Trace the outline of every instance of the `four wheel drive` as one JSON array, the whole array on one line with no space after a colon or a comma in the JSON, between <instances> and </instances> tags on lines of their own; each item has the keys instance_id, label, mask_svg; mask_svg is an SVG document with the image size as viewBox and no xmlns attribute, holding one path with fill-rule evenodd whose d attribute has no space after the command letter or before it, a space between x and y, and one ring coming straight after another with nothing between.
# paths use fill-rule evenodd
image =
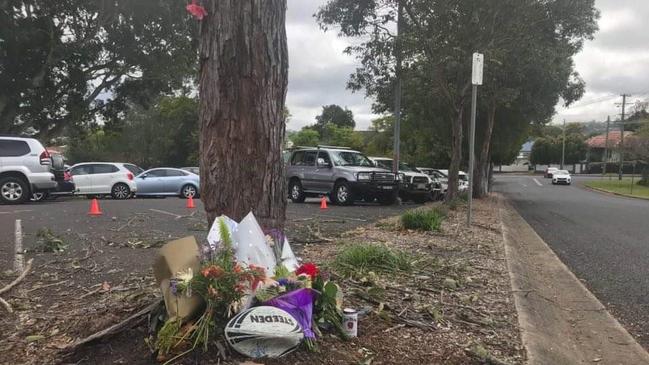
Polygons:
<instances>
[{"instance_id":1,"label":"four wheel drive","mask_svg":"<svg viewBox=\"0 0 649 365\"><path fill-rule=\"evenodd\" d=\"M89 197L105 195L110 195L115 199L127 199L137 192L137 186L134 180L134 176L144 171L135 165L122 163L108 163L92 162L90 163L82 163L72 166L70 171L77 189L77 194L81 195L85 195Z\"/></svg>"},{"instance_id":2,"label":"four wheel drive","mask_svg":"<svg viewBox=\"0 0 649 365\"><path fill-rule=\"evenodd\" d=\"M550 167L546 168L544 175L545 178L553 178L554 171L555 172L559 170L559 169L555 167Z\"/></svg>"},{"instance_id":3,"label":"four wheel drive","mask_svg":"<svg viewBox=\"0 0 649 365\"><path fill-rule=\"evenodd\" d=\"M57 183L54 176L50 170L51 167L62 168L62 160L54 160L55 165L61 162L61 166L53 166L53 161L48 151L44 148L40 142L33 138L11 137L0 137L0 202L7 204L20 204L31 198L34 193L47 192L56 189Z\"/></svg>"},{"instance_id":4,"label":"four wheel drive","mask_svg":"<svg viewBox=\"0 0 649 365\"><path fill-rule=\"evenodd\" d=\"M433 199L433 181L429 176L416 170L405 163L401 162L399 164L399 174L403 175L399 191L399 195L403 201L407 201L411 200L417 203L423 203ZM380 157L369 157L378 167L391 170L393 165L393 159Z\"/></svg>"},{"instance_id":5,"label":"four wheel drive","mask_svg":"<svg viewBox=\"0 0 649 365\"><path fill-rule=\"evenodd\" d=\"M371 160L361 153L350 149L338 147L319 147L317 148L300 148L292 151L287 164L287 178L289 190L289 198L294 202L299 203L304 202L306 197L317 197L323 195L328 195L333 203L343 205L350 205L356 200L374 201L376 198L381 204L388 205L395 203L398 193L399 177L384 169L375 167Z\"/></svg>"}]
</instances>

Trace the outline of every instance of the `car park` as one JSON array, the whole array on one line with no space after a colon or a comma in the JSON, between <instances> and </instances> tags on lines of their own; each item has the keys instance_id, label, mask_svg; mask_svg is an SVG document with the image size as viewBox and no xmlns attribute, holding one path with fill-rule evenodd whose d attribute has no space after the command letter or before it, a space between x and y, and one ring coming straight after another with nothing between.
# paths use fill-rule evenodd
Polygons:
<instances>
[{"instance_id":1,"label":"car park","mask_svg":"<svg viewBox=\"0 0 649 365\"><path fill-rule=\"evenodd\" d=\"M448 187L448 179L447 175L438 170L433 168L421 167L417 167L417 170L424 173L430 177L439 184L439 188L442 196L446 194Z\"/></svg>"},{"instance_id":2,"label":"car park","mask_svg":"<svg viewBox=\"0 0 649 365\"><path fill-rule=\"evenodd\" d=\"M545 178L552 178L554 173L560 169L553 167L549 167L547 168L546 169L544 175Z\"/></svg>"},{"instance_id":3,"label":"car park","mask_svg":"<svg viewBox=\"0 0 649 365\"><path fill-rule=\"evenodd\" d=\"M553 185L562 184L571 185L571 178L570 173L566 170L557 170L553 172L552 177L552 183Z\"/></svg>"},{"instance_id":4,"label":"car park","mask_svg":"<svg viewBox=\"0 0 649 365\"><path fill-rule=\"evenodd\" d=\"M41 201L46 199L50 197L54 198L59 196L70 195L74 194L76 190L76 185L75 185L71 175L69 165L63 170L52 170L53 174L54 174L57 185L56 189L48 192L37 192L33 194L31 200L34 201Z\"/></svg>"},{"instance_id":5,"label":"car park","mask_svg":"<svg viewBox=\"0 0 649 365\"><path fill-rule=\"evenodd\" d=\"M407 164L400 161L399 166L399 174L402 174L403 178L400 185L399 191L399 195L403 201L407 201L411 200L417 203L422 203L433 199L433 180L427 175L418 171ZM391 171L393 164L393 159L382 157L369 157L377 166Z\"/></svg>"},{"instance_id":6,"label":"car park","mask_svg":"<svg viewBox=\"0 0 649 365\"><path fill-rule=\"evenodd\" d=\"M289 198L296 203L304 202L307 197L329 196L333 203L341 205L351 205L357 200L372 201L376 200L385 205L393 204L397 198L400 175L396 175L385 169L376 167L372 161L360 152L344 147L318 146L320 147L302 147L292 150L287 166L287 180L289 192Z\"/></svg>"},{"instance_id":7,"label":"car park","mask_svg":"<svg viewBox=\"0 0 649 365\"><path fill-rule=\"evenodd\" d=\"M76 194L83 195L90 197L109 195L116 199L127 199L137 192L137 186L135 182L135 176L140 174L143 170L136 165L125 163L89 162L77 164L71 167L70 172L76 186Z\"/></svg>"},{"instance_id":8,"label":"car park","mask_svg":"<svg viewBox=\"0 0 649 365\"><path fill-rule=\"evenodd\" d=\"M196 174L181 169L171 168L155 168L143 172L136 177L135 180L137 187L137 196L178 196L184 198L195 197L199 196L200 177Z\"/></svg>"},{"instance_id":9,"label":"car park","mask_svg":"<svg viewBox=\"0 0 649 365\"><path fill-rule=\"evenodd\" d=\"M53 166L53 161L50 154L37 139L9 136L2 136L0 140L0 202L7 204L18 204L23 203L32 197L34 193L48 192L56 189L57 185L54 174L49 170L53 167L60 167L58 159L56 162L57 166Z\"/></svg>"},{"instance_id":10,"label":"car park","mask_svg":"<svg viewBox=\"0 0 649 365\"><path fill-rule=\"evenodd\" d=\"M461 192L468 190L468 177L467 173L463 171L459 171L458 174L458 191ZM446 183L446 188L444 191L445 193L448 185L448 173L449 173L447 169L435 169L433 170L440 173L446 178L445 185Z\"/></svg>"}]
</instances>

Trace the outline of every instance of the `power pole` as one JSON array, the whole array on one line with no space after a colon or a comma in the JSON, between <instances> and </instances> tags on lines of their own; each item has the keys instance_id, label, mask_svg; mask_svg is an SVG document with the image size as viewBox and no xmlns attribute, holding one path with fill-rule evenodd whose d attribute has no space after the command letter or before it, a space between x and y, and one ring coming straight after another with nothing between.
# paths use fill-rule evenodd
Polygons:
<instances>
[{"instance_id":1,"label":"power pole","mask_svg":"<svg viewBox=\"0 0 649 365\"><path fill-rule=\"evenodd\" d=\"M608 160L608 156L609 150L608 152L609 142L609 132L610 120L610 116L607 117L606 128L605 149L604 155L603 158L604 165L603 166L603 177L607 176L606 175L607 166Z\"/></svg>"},{"instance_id":2,"label":"power pole","mask_svg":"<svg viewBox=\"0 0 649 365\"><path fill-rule=\"evenodd\" d=\"M401 36L403 12L403 6L400 0L398 6L397 35L395 45L396 67L395 73L396 73L394 112L395 121L394 128L394 142L393 171L395 176L399 173L400 155L400 135L401 113L401 102L402 92L401 75L402 63L401 40Z\"/></svg>"},{"instance_id":3,"label":"power pole","mask_svg":"<svg viewBox=\"0 0 649 365\"><path fill-rule=\"evenodd\" d=\"M623 176L624 154L624 128L625 116L626 98L631 95L626 94L622 94L623 101L622 102L622 110L620 126L620 130L621 136L620 134L619 154L620 158L619 171L618 176L620 181L622 180Z\"/></svg>"},{"instance_id":4,"label":"power pole","mask_svg":"<svg viewBox=\"0 0 649 365\"><path fill-rule=\"evenodd\" d=\"M564 118L563 123L562 142L562 151L561 164L560 169L562 170L564 169L565 157L565 148L566 132L565 134L566 128L566 121Z\"/></svg>"}]
</instances>

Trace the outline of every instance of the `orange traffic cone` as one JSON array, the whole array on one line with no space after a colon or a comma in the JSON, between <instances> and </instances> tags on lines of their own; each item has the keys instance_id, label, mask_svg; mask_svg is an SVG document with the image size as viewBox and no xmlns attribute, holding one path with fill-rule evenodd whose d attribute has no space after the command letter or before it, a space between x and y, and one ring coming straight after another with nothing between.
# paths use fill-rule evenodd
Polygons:
<instances>
[{"instance_id":1,"label":"orange traffic cone","mask_svg":"<svg viewBox=\"0 0 649 365\"><path fill-rule=\"evenodd\" d=\"M96 198L94 198L91 203L90 210L88 214L94 216L102 215L103 214L100 209L98 201Z\"/></svg>"},{"instance_id":2,"label":"orange traffic cone","mask_svg":"<svg viewBox=\"0 0 649 365\"><path fill-rule=\"evenodd\" d=\"M325 197L323 196L322 195L321 200L320 209L323 210L324 210L328 209L327 205L327 201Z\"/></svg>"},{"instance_id":3,"label":"orange traffic cone","mask_svg":"<svg viewBox=\"0 0 649 365\"><path fill-rule=\"evenodd\" d=\"M187 200L186 208L191 209L195 208L194 199L193 201L193 196L189 196Z\"/></svg>"}]
</instances>

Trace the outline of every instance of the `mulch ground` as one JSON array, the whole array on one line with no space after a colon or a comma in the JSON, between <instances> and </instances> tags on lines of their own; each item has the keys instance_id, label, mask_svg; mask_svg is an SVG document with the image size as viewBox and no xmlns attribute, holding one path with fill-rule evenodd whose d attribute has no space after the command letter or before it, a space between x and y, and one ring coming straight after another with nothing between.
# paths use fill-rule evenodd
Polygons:
<instances>
[{"instance_id":1,"label":"mulch ground","mask_svg":"<svg viewBox=\"0 0 649 365\"><path fill-rule=\"evenodd\" d=\"M345 292L345 305L367 313L359 318L359 337L345 342L329 334L320 340L318 354L300 350L280 359L254 361L265 364L484 364L521 364L525 362L525 353L521 342L505 258L500 224L495 201L486 199L475 203L474 225L468 230L465 226L465 210L461 207L451 211L438 234L401 230L397 217L355 229L332 239L309 222L301 222L300 227L309 226L304 237L296 237L294 248L304 260L326 265L345 244L379 244L407 252L416 262L414 271L389 274L372 273L353 279L333 276ZM46 267L40 266L23 282L5 296L16 312L0 318L0 364L86 363L91 364L155 364L146 341L149 331L146 317L137 325L116 335L82 347L71 353L60 350L73 342L118 322L151 303L158 295L152 275L133 271L118 265L119 260L102 259L97 267L91 244L88 249L51 257ZM185 364L237 364L247 361L234 355L227 361L220 361L209 355L198 352L181 360ZM77 276L91 277L88 269L106 272L114 269L112 280L78 282ZM0 278L0 288L15 276L5 275Z\"/></svg>"}]
</instances>

